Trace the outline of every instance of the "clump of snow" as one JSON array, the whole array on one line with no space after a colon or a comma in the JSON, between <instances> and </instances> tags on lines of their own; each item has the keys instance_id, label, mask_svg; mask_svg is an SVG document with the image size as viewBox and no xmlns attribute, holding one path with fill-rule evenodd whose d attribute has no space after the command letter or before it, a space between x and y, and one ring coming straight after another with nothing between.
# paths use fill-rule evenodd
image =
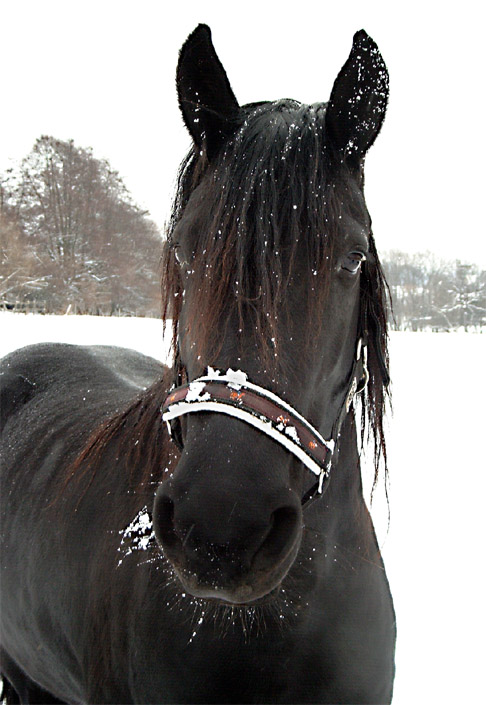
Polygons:
<instances>
[{"instance_id":1,"label":"clump of snow","mask_svg":"<svg viewBox=\"0 0 486 705\"><path fill-rule=\"evenodd\" d=\"M296 443L300 445L302 443L301 442L296 429L294 426L287 426L285 429L285 433Z\"/></svg>"},{"instance_id":2,"label":"clump of snow","mask_svg":"<svg viewBox=\"0 0 486 705\"><path fill-rule=\"evenodd\" d=\"M186 402L204 401L209 400L212 396L208 393L202 393L207 383L195 381L190 383L188 391L185 398Z\"/></svg>"},{"instance_id":3,"label":"clump of snow","mask_svg":"<svg viewBox=\"0 0 486 705\"><path fill-rule=\"evenodd\" d=\"M155 535L153 529L152 521L146 506L139 511L139 512L130 524L124 529L119 532L121 536L121 544L118 550L123 554L119 561L118 565L120 566L124 558L130 555L135 551L147 551L152 546L155 539Z\"/></svg>"},{"instance_id":4,"label":"clump of snow","mask_svg":"<svg viewBox=\"0 0 486 705\"><path fill-rule=\"evenodd\" d=\"M244 385L248 380L247 374L240 370L232 370L231 368L226 371L226 376L230 381L236 385Z\"/></svg>"},{"instance_id":5,"label":"clump of snow","mask_svg":"<svg viewBox=\"0 0 486 705\"><path fill-rule=\"evenodd\" d=\"M228 382L228 386L236 390L240 390L242 385L245 385L248 381L248 377L246 373L240 370L234 370L230 368L224 373L212 367L208 366L206 378L219 380Z\"/></svg>"}]
</instances>

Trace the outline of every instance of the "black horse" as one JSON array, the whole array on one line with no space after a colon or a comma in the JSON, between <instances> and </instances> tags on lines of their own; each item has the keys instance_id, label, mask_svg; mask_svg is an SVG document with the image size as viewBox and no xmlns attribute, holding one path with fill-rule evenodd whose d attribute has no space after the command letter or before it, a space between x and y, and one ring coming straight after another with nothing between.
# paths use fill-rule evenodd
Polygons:
<instances>
[{"instance_id":1,"label":"black horse","mask_svg":"<svg viewBox=\"0 0 486 705\"><path fill-rule=\"evenodd\" d=\"M188 38L180 54L177 83L182 114L194 144L181 169L163 266L164 319L174 325L174 363L171 369L132 351L116 348L42 344L15 351L2 362L2 545L1 666L7 703L389 703L394 679L395 618L386 575L362 492L355 408L361 408L361 425L374 438L375 464L386 458L382 421L387 385L386 291L363 194L363 158L382 127L388 95L388 74L376 44L361 30L325 104L303 105L290 99L239 106L212 45L209 29L201 24Z\"/></svg>"}]
</instances>

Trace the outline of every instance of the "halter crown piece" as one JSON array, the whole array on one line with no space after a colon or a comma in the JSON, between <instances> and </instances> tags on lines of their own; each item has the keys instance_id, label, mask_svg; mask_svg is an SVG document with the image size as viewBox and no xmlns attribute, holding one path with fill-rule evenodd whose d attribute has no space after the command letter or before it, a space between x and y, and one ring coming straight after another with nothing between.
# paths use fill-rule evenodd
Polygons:
<instances>
[{"instance_id":1,"label":"halter crown piece","mask_svg":"<svg viewBox=\"0 0 486 705\"><path fill-rule=\"evenodd\" d=\"M177 441L183 437L174 427L174 421L187 414L203 411L221 413L234 417L254 427L274 440L298 458L318 479L302 499L302 506L306 507L315 499L322 496L329 482L332 459L336 449L336 445L342 423L351 406L354 396L363 390L368 380L366 346L360 337L347 391L339 414L334 424L330 440L325 440L316 428L291 406L269 390L249 382L245 372L228 369L225 374L208 366L207 374L171 390L162 407L162 418L166 422L172 439L181 447L182 443Z\"/></svg>"}]
</instances>

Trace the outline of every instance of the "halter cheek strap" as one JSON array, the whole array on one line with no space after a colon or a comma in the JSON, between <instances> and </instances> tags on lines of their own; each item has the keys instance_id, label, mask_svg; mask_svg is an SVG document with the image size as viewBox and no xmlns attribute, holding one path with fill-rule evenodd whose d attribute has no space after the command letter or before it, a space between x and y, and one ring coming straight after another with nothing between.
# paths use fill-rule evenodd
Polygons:
<instances>
[{"instance_id":1,"label":"halter cheek strap","mask_svg":"<svg viewBox=\"0 0 486 705\"><path fill-rule=\"evenodd\" d=\"M190 383L171 390L162 407L162 417L167 423L170 434L177 445L182 446L182 435L179 427L175 427L174 421L184 415L201 411L221 413L234 417L254 427L284 447L301 461L318 479L302 499L302 506L307 506L315 499L323 494L329 481L332 460L341 426L356 394L363 390L368 380L366 361L366 347L360 338L347 392L340 411L334 424L331 439L326 441L316 428L292 407L272 392L250 382L245 372L229 370L225 373L209 367L206 375L198 378Z\"/></svg>"}]
</instances>

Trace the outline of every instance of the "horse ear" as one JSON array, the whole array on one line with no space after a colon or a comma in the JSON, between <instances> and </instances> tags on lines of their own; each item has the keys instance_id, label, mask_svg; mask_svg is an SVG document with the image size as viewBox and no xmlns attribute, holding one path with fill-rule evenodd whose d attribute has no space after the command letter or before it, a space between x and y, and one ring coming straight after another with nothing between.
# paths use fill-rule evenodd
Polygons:
<instances>
[{"instance_id":1,"label":"horse ear","mask_svg":"<svg viewBox=\"0 0 486 705\"><path fill-rule=\"evenodd\" d=\"M208 26L200 24L187 39L180 52L176 78L179 104L185 123L197 147L205 150L209 159L213 157L222 145L234 132L238 126L239 106L232 90L225 71L214 49L211 39L211 32Z\"/></svg>"},{"instance_id":2,"label":"horse ear","mask_svg":"<svg viewBox=\"0 0 486 705\"><path fill-rule=\"evenodd\" d=\"M377 46L363 29L354 35L352 49L334 84L326 113L326 131L328 143L339 156L353 166L358 166L378 135L384 119L388 100L389 86L388 71Z\"/></svg>"}]
</instances>

